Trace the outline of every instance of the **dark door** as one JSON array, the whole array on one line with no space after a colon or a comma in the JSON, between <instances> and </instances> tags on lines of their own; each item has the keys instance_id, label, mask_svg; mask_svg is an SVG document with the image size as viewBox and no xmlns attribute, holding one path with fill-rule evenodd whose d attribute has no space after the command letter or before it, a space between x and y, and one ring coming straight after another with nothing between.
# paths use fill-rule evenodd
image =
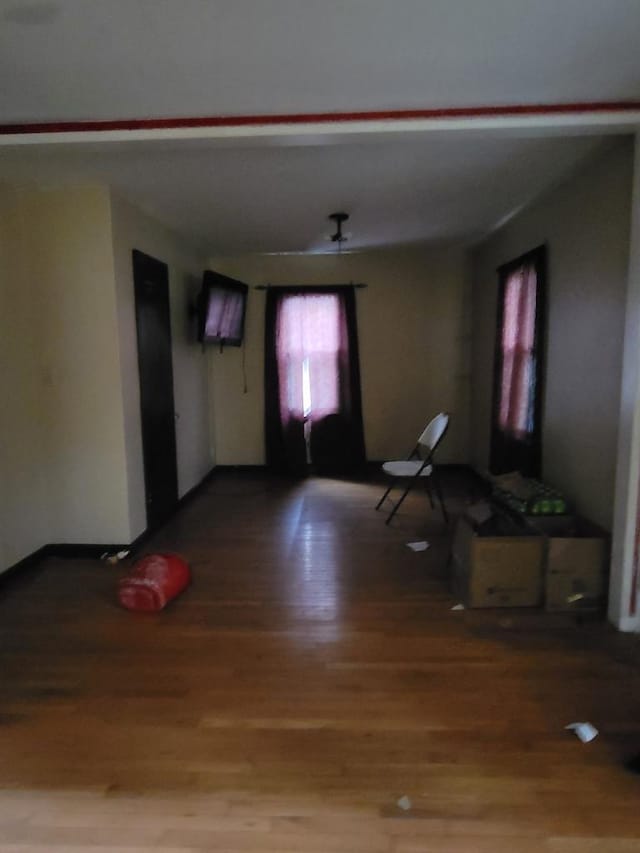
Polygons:
<instances>
[{"instance_id":1,"label":"dark door","mask_svg":"<svg viewBox=\"0 0 640 853\"><path fill-rule=\"evenodd\" d=\"M165 264L134 249L133 259L142 431L147 523L149 527L154 527L165 521L175 508L178 501L175 427L168 275L168 270Z\"/></svg>"}]
</instances>

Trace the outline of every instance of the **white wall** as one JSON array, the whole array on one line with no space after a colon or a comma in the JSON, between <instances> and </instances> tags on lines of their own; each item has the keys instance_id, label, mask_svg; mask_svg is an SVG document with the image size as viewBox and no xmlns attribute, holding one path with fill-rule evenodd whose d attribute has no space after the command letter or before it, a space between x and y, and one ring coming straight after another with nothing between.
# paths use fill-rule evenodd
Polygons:
<instances>
[{"instance_id":1,"label":"white wall","mask_svg":"<svg viewBox=\"0 0 640 853\"><path fill-rule=\"evenodd\" d=\"M638 486L640 479L640 134L636 134L634 142L634 164L631 197L631 220L629 250L629 269L627 290L617 463L608 614L610 619L620 630L640 632L640 586L636 571L638 560L636 543L640 518Z\"/></svg>"},{"instance_id":2,"label":"white wall","mask_svg":"<svg viewBox=\"0 0 640 853\"><path fill-rule=\"evenodd\" d=\"M207 359L198 343L195 321L189 315L189 305L193 303L200 285L205 262L197 247L112 192L111 199L111 218L118 319L118 333L122 386L122 396L126 441L126 466L128 483L129 541L145 530L146 520L135 309L132 262L132 250L137 249L166 263L169 269L172 345L179 496L183 495L203 478L212 466L213 453L209 433L209 407Z\"/></svg>"},{"instance_id":3,"label":"white wall","mask_svg":"<svg viewBox=\"0 0 640 853\"><path fill-rule=\"evenodd\" d=\"M50 521L46 493L44 462L44 439L42 395L42 379L38 355L39 330L36 326L39 314L34 310L37 303L34 280L27 274L26 262L28 241L21 195L13 188L0 186L0 397L3 401L0 419L0 572L50 541Z\"/></svg>"},{"instance_id":4,"label":"white wall","mask_svg":"<svg viewBox=\"0 0 640 853\"><path fill-rule=\"evenodd\" d=\"M40 355L42 366L46 465L52 534L57 542L120 542L126 533L125 476L122 466L124 437L121 416L119 364L114 346L117 330L109 224L109 198L105 187L36 192L25 196L25 213L30 236L29 273L39 292Z\"/></svg>"},{"instance_id":5,"label":"white wall","mask_svg":"<svg viewBox=\"0 0 640 853\"><path fill-rule=\"evenodd\" d=\"M188 314L188 304L199 285L204 262L192 246L119 198L112 198L107 187L44 190L3 187L0 191L0 387L3 401L0 441L0 572L47 543L110 544L131 542L146 526L142 458L131 249L136 247L167 262L169 266L177 436L179 495L198 483L211 467L207 361L198 344Z\"/></svg>"},{"instance_id":6,"label":"white wall","mask_svg":"<svg viewBox=\"0 0 640 853\"><path fill-rule=\"evenodd\" d=\"M610 529L612 521L628 259L630 200L633 153L631 140L619 140L614 146L583 167L581 171L527 208L476 250L473 257L472 450L474 464L480 469L488 468L497 289L496 267L545 242L548 247L548 317L546 337L546 376L543 402L543 478L565 491L581 513Z\"/></svg>"},{"instance_id":7,"label":"white wall","mask_svg":"<svg viewBox=\"0 0 640 853\"><path fill-rule=\"evenodd\" d=\"M369 285L356 293L365 437L368 459L380 460L407 454L428 419L440 409L452 413L452 423L439 458L446 462L468 462L468 377L465 303L466 289L466 263L461 250L408 249L354 254L219 257L210 259L210 268L251 284L302 285L360 282ZM264 292L251 289L248 306L245 347L248 394L243 394L242 351L238 349L210 350L216 455L218 464L263 464L265 460L264 439L263 353L264 349Z\"/></svg>"},{"instance_id":8,"label":"white wall","mask_svg":"<svg viewBox=\"0 0 640 853\"><path fill-rule=\"evenodd\" d=\"M5 196L3 212L3 336L5 394L3 472L3 569L48 542L107 543L127 541L128 528L119 366L115 344L117 334L108 191L102 187L61 190L10 190Z\"/></svg>"}]
</instances>

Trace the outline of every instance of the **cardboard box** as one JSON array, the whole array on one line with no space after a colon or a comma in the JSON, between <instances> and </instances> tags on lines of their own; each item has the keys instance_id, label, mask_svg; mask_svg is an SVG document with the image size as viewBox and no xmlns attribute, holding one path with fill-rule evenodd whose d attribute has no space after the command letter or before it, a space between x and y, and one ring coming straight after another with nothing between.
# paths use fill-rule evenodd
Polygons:
<instances>
[{"instance_id":1,"label":"cardboard box","mask_svg":"<svg viewBox=\"0 0 640 853\"><path fill-rule=\"evenodd\" d=\"M545 538L531 531L514 529L514 535L480 535L476 532L472 519L461 517L457 525L452 549L453 565L453 592L469 608L505 607L533 607L541 604L543 591L542 574Z\"/></svg>"},{"instance_id":2,"label":"cardboard box","mask_svg":"<svg viewBox=\"0 0 640 853\"><path fill-rule=\"evenodd\" d=\"M563 532L555 533L547 538L545 566L545 606L548 611L597 609L602 608L606 602L608 574L608 534L600 528L584 519L576 518L571 528Z\"/></svg>"}]
</instances>

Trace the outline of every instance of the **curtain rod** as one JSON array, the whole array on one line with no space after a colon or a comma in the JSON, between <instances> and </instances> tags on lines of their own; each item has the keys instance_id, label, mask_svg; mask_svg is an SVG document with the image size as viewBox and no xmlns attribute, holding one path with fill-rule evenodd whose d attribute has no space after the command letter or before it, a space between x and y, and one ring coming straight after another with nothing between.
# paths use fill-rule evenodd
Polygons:
<instances>
[{"instance_id":1,"label":"curtain rod","mask_svg":"<svg viewBox=\"0 0 640 853\"><path fill-rule=\"evenodd\" d=\"M357 289L361 289L369 287L366 283L352 283L352 282L347 285L300 285L301 288L307 287L307 286L311 288L315 286L319 287L332 286L351 286ZM296 287L296 285L274 285L268 284L266 285L260 285L254 286L254 289L259 290L267 290L271 288L286 287Z\"/></svg>"}]
</instances>

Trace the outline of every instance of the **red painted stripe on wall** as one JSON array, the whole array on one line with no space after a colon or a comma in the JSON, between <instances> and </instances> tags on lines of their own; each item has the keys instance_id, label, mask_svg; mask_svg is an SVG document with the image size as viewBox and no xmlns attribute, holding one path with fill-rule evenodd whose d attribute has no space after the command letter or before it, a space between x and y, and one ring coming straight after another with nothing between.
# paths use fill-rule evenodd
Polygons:
<instances>
[{"instance_id":1,"label":"red painted stripe on wall","mask_svg":"<svg viewBox=\"0 0 640 853\"><path fill-rule=\"evenodd\" d=\"M622 113L640 110L640 101L604 101L554 104L511 105L401 110L345 112L337 113L326 112L314 113L207 116L167 118L32 122L0 124L0 135L86 132L128 130L147 130L255 126L273 126L290 124L367 122L522 116L544 116L614 112Z\"/></svg>"}]
</instances>

